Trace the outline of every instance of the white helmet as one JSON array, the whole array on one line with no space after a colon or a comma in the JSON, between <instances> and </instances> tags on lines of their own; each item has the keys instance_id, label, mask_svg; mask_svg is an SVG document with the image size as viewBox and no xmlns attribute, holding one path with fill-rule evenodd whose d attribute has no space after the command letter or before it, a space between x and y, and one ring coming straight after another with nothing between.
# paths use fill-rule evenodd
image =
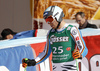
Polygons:
<instances>
[{"instance_id":1,"label":"white helmet","mask_svg":"<svg viewBox=\"0 0 100 71\"><path fill-rule=\"evenodd\" d=\"M63 11L60 7L56 6L51 6L49 7L45 10L43 14L43 18L45 19L50 16L53 16L51 17L56 18L57 21L60 22L62 21L62 17L64 17L64 15Z\"/></svg>"}]
</instances>

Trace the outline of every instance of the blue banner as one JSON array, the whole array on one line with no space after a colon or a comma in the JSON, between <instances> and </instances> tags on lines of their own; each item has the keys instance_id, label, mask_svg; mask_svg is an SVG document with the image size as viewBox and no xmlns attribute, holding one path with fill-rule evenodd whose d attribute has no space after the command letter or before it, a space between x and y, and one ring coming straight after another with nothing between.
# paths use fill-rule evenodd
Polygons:
<instances>
[{"instance_id":1,"label":"blue banner","mask_svg":"<svg viewBox=\"0 0 100 71\"><path fill-rule=\"evenodd\" d=\"M7 70L4 70L4 71L5 71L9 70L10 71L20 71L20 66L21 67L22 67L21 64L22 64L22 60L23 58L27 58L34 59L32 48L31 49L30 45L26 45L24 46L20 46L9 48L4 49L0 49L0 67L0 71L3 71L2 69L2 67L5 67ZM28 70L26 71L36 71L36 67L35 66L33 67L29 67L25 68ZM21 71L25 71L23 70L21 70Z\"/></svg>"}]
</instances>

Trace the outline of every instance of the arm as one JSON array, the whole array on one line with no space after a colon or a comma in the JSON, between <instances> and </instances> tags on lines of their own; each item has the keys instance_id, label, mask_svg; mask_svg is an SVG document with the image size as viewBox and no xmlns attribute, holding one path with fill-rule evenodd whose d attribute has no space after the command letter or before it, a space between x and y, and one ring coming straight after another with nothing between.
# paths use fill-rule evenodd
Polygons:
<instances>
[{"instance_id":1,"label":"arm","mask_svg":"<svg viewBox=\"0 0 100 71\"><path fill-rule=\"evenodd\" d=\"M51 52L51 48L49 42L50 44L49 39L48 37L50 36L47 36L47 40L46 45L43 52L39 54L36 58L31 60L26 58L25 57L22 61L22 65L24 68L28 66L33 66L39 64L45 60L50 56Z\"/></svg>"},{"instance_id":2,"label":"arm","mask_svg":"<svg viewBox=\"0 0 100 71\"><path fill-rule=\"evenodd\" d=\"M48 58L50 56L51 52L50 44L48 43L50 43L48 37L47 40L45 48L43 52L38 55L39 56L35 58L36 64L38 64L42 62Z\"/></svg>"},{"instance_id":3,"label":"arm","mask_svg":"<svg viewBox=\"0 0 100 71\"><path fill-rule=\"evenodd\" d=\"M83 58L84 57L87 55L88 51L88 50L82 37L81 33L76 27L72 27L70 32L72 37L74 40L76 44L76 48L75 49L79 50L79 52Z\"/></svg>"}]
</instances>

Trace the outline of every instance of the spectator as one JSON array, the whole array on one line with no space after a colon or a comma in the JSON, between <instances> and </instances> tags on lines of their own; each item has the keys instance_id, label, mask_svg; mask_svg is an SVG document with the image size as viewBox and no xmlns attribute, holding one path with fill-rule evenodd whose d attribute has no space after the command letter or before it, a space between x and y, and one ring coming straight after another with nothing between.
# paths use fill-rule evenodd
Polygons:
<instances>
[{"instance_id":1,"label":"spectator","mask_svg":"<svg viewBox=\"0 0 100 71\"><path fill-rule=\"evenodd\" d=\"M98 27L94 24L91 24L86 20L84 12L77 12L75 16L76 21L79 25L79 29L90 28L96 28Z\"/></svg>"},{"instance_id":2,"label":"spectator","mask_svg":"<svg viewBox=\"0 0 100 71\"><path fill-rule=\"evenodd\" d=\"M16 33L17 32L13 32L11 29L7 28L5 29L1 32L1 35L4 40L5 39L12 39L13 37Z\"/></svg>"},{"instance_id":3,"label":"spectator","mask_svg":"<svg viewBox=\"0 0 100 71\"><path fill-rule=\"evenodd\" d=\"M3 40L2 36L1 38L0 36L0 40Z\"/></svg>"}]
</instances>

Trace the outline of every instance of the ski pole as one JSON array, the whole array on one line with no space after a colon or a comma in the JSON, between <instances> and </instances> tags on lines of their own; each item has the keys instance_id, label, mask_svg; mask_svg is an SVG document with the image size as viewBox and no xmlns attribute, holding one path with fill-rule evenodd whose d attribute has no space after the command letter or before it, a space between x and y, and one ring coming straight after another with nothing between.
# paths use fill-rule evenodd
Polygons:
<instances>
[{"instance_id":1,"label":"ski pole","mask_svg":"<svg viewBox=\"0 0 100 71\"><path fill-rule=\"evenodd\" d=\"M27 66L26 68L25 66L24 71L26 71Z\"/></svg>"},{"instance_id":2,"label":"ski pole","mask_svg":"<svg viewBox=\"0 0 100 71\"><path fill-rule=\"evenodd\" d=\"M78 71L78 64L77 59L75 59L76 61L77 71Z\"/></svg>"},{"instance_id":3,"label":"ski pole","mask_svg":"<svg viewBox=\"0 0 100 71\"><path fill-rule=\"evenodd\" d=\"M26 69L27 67L27 65L24 69L24 71L27 71ZM29 60L27 59L29 58L25 58L25 61Z\"/></svg>"}]
</instances>

